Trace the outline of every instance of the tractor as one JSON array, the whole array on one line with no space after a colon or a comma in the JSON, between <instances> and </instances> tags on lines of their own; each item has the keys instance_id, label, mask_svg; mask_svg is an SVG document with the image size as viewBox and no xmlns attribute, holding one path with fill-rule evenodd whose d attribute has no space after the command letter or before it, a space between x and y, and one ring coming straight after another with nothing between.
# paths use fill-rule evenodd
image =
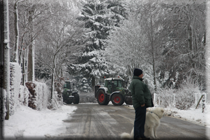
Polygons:
<instances>
[{"instance_id":1,"label":"tractor","mask_svg":"<svg viewBox=\"0 0 210 140\"><path fill-rule=\"evenodd\" d=\"M69 81L65 81L64 87L63 87L64 89L62 94L63 96L63 102L65 102L67 104L72 104L70 103L79 104L80 97L79 96L78 91L75 90L75 85L74 83Z\"/></svg>"},{"instance_id":2,"label":"tractor","mask_svg":"<svg viewBox=\"0 0 210 140\"><path fill-rule=\"evenodd\" d=\"M113 105L117 106L121 106L124 102L129 105L132 105L132 96L131 92L127 89L126 88L126 82L121 78L104 78L105 82L103 86L97 85L95 87L95 97L97 100L98 104L102 105L106 105L111 101Z\"/></svg>"}]
</instances>

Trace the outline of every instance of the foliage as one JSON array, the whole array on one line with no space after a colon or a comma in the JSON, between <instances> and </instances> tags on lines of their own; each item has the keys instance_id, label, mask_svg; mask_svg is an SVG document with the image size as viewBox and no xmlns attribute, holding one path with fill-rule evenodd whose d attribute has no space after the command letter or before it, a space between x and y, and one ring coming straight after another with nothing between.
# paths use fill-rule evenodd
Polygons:
<instances>
[{"instance_id":1,"label":"foliage","mask_svg":"<svg viewBox=\"0 0 210 140\"><path fill-rule=\"evenodd\" d=\"M70 8L59 5L57 3L53 3L51 6L51 11L47 11L52 14L51 18L49 18L48 22L50 22L50 25L43 28L43 34L39 36L39 40L40 40L37 44L36 62L38 63L37 66L41 66L42 67L37 67L37 72L38 74L40 70L48 70L49 73L50 71L51 83L51 99L54 95L53 96L54 89L54 84L56 80L59 81L59 79L65 76L64 73L66 70L65 64L66 66L66 64L74 62L77 57L76 52L81 50L83 48L83 44L85 39L82 35L84 31L83 27L83 23L79 22L80 21L75 20L77 16L77 13L72 12ZM59 90L57 95L61 96L61 91ZM49 75L45 74L46 71L43 71L44 75L47 76Z\"/></svg>"},{"instance_id":2,"label":"foliage","mask_svg":"<svg viewBox=\"0 0 210 140\"><path fill-rule=\"evenodd\" d=\"M107 61L112 63L112 65L116 65L119 68L124 68L127 76L132 77L133 73L133 69L137 67L143 69L145 77L148 81L150 85L154 88L155 84L153 78L154 77L153 72L156 69L152 66L156 64L153 61L153 57L157 51L152 49L151 45L152 43L157 45L158 44L155 39L151 40L151 35L156 36L152 34L158 26L155 24L158 17L158 12L160 12L160 9L158 5L154 5L157 3L146 3L137 1L133 1L128 4L126 11L129 11L127 19L121 23L119 28L117 27L111 33L107 40L108 46L105 51ZM147 19L150 15L156 17L151 19L154 22L150 24L150 20ZM155 57L156 61L158 61L158 56ZM156 12L151 13L154 8ZM153 6L151 9L151 5Z\"/></svg>"},{"instance_id":3,"label":"foliage","mask_svg":"<svg viewBox=\"0 0 210 140\"><path fill-rule=\"evenodd\" d=\"M82 78L79 82L77 86L77 88L80 92L87 93L91 92L91 86L89 84L87 79L86 78Z\"/></svg>"},{"instance_id":4,"label":"foliage","mask_svg":"<svg viewBox=\"0 0 210 140\"><path fill-rule=\"evenodd\" d=\"M187 78L182 84L180 89L178 89L178 91L176 95L176 108L181 109L185 109L185 110L190 108L191 106L195 104L195 93L200 93L199 87L198 83L195 83L193 79L191 77L187 77Z\"/></svg>"},{"instance_id":5,"label":"foliage","mask_svg":"<svg viewBox=\"0 0 210 140\"><path fill-rule=\"evenodd\" d=\"M169 85L171 77L176 83L176 88L179 88L182 82L187 76L191 76L194 81L199 81L200 85L199 85L201 89L205 89L205 45L206 39L205 35L206 33L205 24L206 10L205 1L194 1L190 2L186 2L181 4L161 4L167 14L164 14L163 23L162 29L160 31L161 40L161 44L163 44L162 55L162 62L159 69L161 72L161 76L159 79L165 78L165 71L169 72L169 76L166 81L162 83L164 88L166 84L168 87ZM177 75L177 71L178 73L178 78Z\"/></svg>"},{"instance_id":6,"label":"foliage","mask_svg":"<svg viewBox=\"0 0 210 140\"><path fill-rule=\"evenodd\" d=\"M118 26L119 22L124 19L125 14L124 9L121 4L121 2L114 0L100 0L96 1L88 1L83 7L80 18L78 16L78 20L85 22L85 26L88 30L88 31L85 35L89 38L86 44L86 48L82 55L81 56L78 62L73 64L69 65L68 69L70 74L77 74L79 73L87 78L94 78L92 79L99 78L109 75L112 75L113 72L108 69L108 64L104 58L102 49L103 50L104 50L106 46L106 40L109 35L110 32L114 26Z\"/></svg>"},{"instance_id":7,"label":"foliage","mask_svg":"<svg viewBox=\"0 0 210 140\"><path fill-rule=\"evenodd\" d=\"M142 68L145 73L145 77L154 89L173 87L171 83L175 83L174 88L180 88L183 81L188 76L192 77L194 81L198 82L201 90L205 90L205 44L206 40L205 35L205 18L206 16L205 1L189 1L173 3L166 1L150 1L144 2L137 0L135 0L127 4L126 10L129 11L127 19L120 24L120 28L116 28L111 33L107 41L108 45L104 53L106 53L106 61L110 63L110 65L115 65L116 67L125 68L125 73L132 78L133 68L137 67Z\"/></svg>"},{"instance_id":8,"label":"foliage","mask_svg":"<svg viewBox=\"0 0 210 140\"><path fill-rule=\"evenodd\" d=\"M160 104L165 107L176 107L177 109L186 110L192 107L196 104L195 101L195 94L202 92L199 89L198 83L194 83L193 79L189 77L182 83L182 84L180 88L178 89L171 89L173 88L164 89L160 90L158 95L160 100Z\"/></svg>"}]
</instances>

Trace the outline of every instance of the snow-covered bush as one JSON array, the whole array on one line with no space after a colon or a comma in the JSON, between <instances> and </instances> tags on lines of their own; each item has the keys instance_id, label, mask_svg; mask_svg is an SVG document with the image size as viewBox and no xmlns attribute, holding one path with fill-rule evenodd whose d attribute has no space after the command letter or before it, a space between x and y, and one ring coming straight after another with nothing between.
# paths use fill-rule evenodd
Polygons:
<instances>
[{"instance_id":1,"label":"snow-covered bush","mask_svg":"<svg viewBox=\"0 0 210 140\"><path fill-rule=\"evenodd\" d=\"M36 109L36 94L35 90L36 84L35 84L32 82L26 82L26 87L28 88L30 95L29 93L28 102L28 106L32 108L32 109Z\"/></svg>"},{"instance_id":2,"label":"snow-covered bush","mask_svg":"<svg viewBox=\"0 0 210 140\"><path fill-rule=\"evenodd\" d=\"M63 100L62 95L63 91L63 87L65 83L65 81L63 77L58 78L56 79L54 84L56 93L56 98L59 104L63 104Z\"/></svg>"},{"instance_id":3,"label":"snow-covered bush","mask_svg":"<svg viewBox=\"0 0 210 140\"><path fill-rule=\"evenodd\" d=\"M19 64L17 63L12 63L11 61L10 66L10 88L9 103L9 114L12 115L14 114L14 111L16 107L19 102L18 101L19 91L21 80L21 68Z\"/></svg>"},{"instance_id":4,"label":"snow-covered bush","mask_svg":"<svg viewBox=\"0 0 210 140\"><path fill-rule=\"evenodd\" d=\"M177 91L176 96L176 108L181 109L187 109L191 107L191 106L195 104L195 95L196 93L200 93L201 91L199 90L199 86L188 78L182 85L180 89Z\"/></svg>"},{"instance_id":5,"label":"snow-covered bush","mask_svg":"<svg viewBox=\"0 0 210 140\"><path fill-rule=\"evenodd\" d=\"M174 94L175 90L173 89L162 89L157 96L158 96L157 101L156 102L160 103L158 104L164 107L174 107L175 105L174 95L176 94Z\"/></svg>"},{"instance_id":6,"label":"snow-covered bush","mask_svg":"<svg viewBox=\"0 0 210 140\"><path fill-rule=\"evenodd\" d=\"M63 106L63 100L61 100L61 99L58 95L57 91L55 91L53 97L52 101L48 103L48 109L57 109L61 107L62 104Z\"/></svg>"},{"instance_id":7,"label":"snow-covered bush","mask_svg":"<svg viewBox=\"0 0 210 140\"><path fill-rule=\"evenodd\" d=\"M36 99L37 109L39 110L48 108L47 107L47 105L50 100L50 91L45 83L35 82L34 82L36 85L35 89L37 96L36 95Z\"/></svg>"},{"instance_id":8,"label":"snow-covered bush","mask_svg":"<svg viewBox=\"0 0 210 140\"><path fill-rule=\"evenodd\" d=\"M50 100L50 92L46 84L45 83L35 82L27 82L26 85L30 93L28 99L28 106L34 109L41 110L44 108L47 108L48 104L48 103Z\"/></svg>"},{"instance_id":9,"label":"snow-covered bush","mask_svg":"<svg viewBox=\"0 0 210 140\"><path fill-rule=\"evenodd\" d=\"M160 106L169 107L176 107L178 109L184 110L188 109L194 105L195 105L195 96L196 94L200 94L201 92L198 85L190 80L190 78L188 78L182 85L179 89L162 89L157 96L157 101Z\"/></svg>"},{"instance_id":10,"label":"snow-covered bush","mask_svg":"<svg viewBox=\"0 0 210 140\"><path fill-rule=\"evenodd\" d=\"M28 98L30 93L29 92L28 88L26 86L20 85L19 96L18 100L19 98L19 102L21 105L28 106Z\"/></svg>"}]
</instances>

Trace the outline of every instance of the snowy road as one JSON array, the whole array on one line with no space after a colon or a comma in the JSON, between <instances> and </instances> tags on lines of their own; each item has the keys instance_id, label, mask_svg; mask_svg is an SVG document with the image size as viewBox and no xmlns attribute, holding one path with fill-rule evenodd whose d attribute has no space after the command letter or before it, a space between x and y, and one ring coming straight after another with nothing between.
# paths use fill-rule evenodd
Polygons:
<instances>
[{"instance_id":1,"label":"snowy road","mask_svg":"<svg viewBox=\"0 0 210 140\"><path fill-rule=\"evenodd\" d=\"M109 138L115 139L119 139L119 135L124 132L130 132L133 126L134 116L134 110L125 105L121 106L112 106L114 105L103 106L96 104L80 104L78 105L70 105L73 106L77 106L77 109L73 115L71 115L71 119L65 120L66 129L66 133L61 135L62 137L81 138L90 138L111 139ZM173 118L169 117L163 117L161 120L161 124L158 130L158 134L159 138L205 138L205 127L188 122Z\"/></svg>"}]
</instances>

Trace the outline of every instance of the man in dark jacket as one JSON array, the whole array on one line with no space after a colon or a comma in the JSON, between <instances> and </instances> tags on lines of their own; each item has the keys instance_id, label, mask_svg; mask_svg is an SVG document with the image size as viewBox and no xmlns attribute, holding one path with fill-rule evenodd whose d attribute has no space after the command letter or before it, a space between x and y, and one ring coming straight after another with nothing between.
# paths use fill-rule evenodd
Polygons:
<instances>
[{"instance_id":1,"label":"man in dark jacket","mask_svg":"<svg viewBox=\"0 0 210 140\"><path fill-rule=\"evenodd\" d=\"M150 92L146 84L143 83L143 71L140 69L135 68L134 70L134 74L133 79L129 87L130 91L131 89L132 96L132 100L133 106L135 110L135 114L134 129L134 140L139 139L149 139L144 136L144 127L146 116L146 107L151 107L153 106L151 101L152 97Z\"/></svg>"}]
</instances>

